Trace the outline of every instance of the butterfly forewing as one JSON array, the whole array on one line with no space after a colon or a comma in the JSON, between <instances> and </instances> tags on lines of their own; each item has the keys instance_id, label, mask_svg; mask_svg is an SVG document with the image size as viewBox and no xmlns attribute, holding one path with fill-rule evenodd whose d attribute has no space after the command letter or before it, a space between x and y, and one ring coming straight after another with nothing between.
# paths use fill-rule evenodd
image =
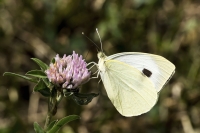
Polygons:
<instances>
[{"instance_id":1,"label":"butterfly forewing","mask_svg":"<svg viewBox=\"0 0 200 133\"><path fill-rule=\"evenodd\" d=\"M155 104L157 100L157 92L154 86L154 85L148 77L143 74L137 69L129 65L119 61L115 60L109 60L104 62L104 65L105 69L103 68L99 68L101 77L109 98L117 110L124 116L135 116L148 112ZM105 70L106 71L101 71L101 70Z\"/></svg>"},{"instance_id":2,"label":"butterfly forewing","mask_svg":"<svg viewBox=\"0 0 200 133\"><path fill-rule=\"evenodd\" d=\"M136 68L141 72L145 74L146 73L147 73L146 75L153 83L158 93L162 88L169 80L171 78L175 71L175 66L169 61L163 57L161 56L151 54L135 52L126 52L124 53L120 53L112 55L106 58L108 60L117 60L123 62L132 66Z\"/></svg>"}]
</instances>

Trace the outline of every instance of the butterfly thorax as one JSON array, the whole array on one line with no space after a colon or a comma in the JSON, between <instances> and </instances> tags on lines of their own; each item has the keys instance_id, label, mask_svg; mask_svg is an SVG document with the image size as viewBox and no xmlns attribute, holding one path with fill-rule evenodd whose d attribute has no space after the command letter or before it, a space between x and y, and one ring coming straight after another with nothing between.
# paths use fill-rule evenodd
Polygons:
<instances>
[{"instance_id":1,"label":"butterfly thorax","mask_svg":"<svg viewBox=\"0 0 200 133\"><path fill-rule=\"evenodd\" d=\"M106 56L107 57L103 52L99 52L97 55L99 59L98 66L100 71L103 72L105 71L105 65L104 64Z\"/></svg>"}]
</instances>

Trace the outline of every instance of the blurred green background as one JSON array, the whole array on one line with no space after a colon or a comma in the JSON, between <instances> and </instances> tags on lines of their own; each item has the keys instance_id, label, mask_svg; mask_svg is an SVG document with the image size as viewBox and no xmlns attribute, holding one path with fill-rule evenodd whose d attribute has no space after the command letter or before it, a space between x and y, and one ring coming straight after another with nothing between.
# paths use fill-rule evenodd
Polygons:
<instances>
[{"instance_id":1,"label":"blurred green background","mask_svg":"<svg viewBox=\"0 0 200 133\"><path fill-rule=\"evenodd\" d=\"M176 72L170 81L162 90L157 104L151 111L140 116L128 118L121 116L116 110L108 98L101 82L98 86L99 79L92 80L83 86L82 92L100 92L100 96L96 98L87 106L77 106L74 101L67 99L63 99L58 108L58 112L53 119L59 119L67 115L74 114L80 115L82 119L74 121L62 128L59 133L200 133L200 48L200 0L150 0L104 0L0 0L0 75L7 71L23 74L32 69L37 69L38 67L30 58L36 57L47 63L58 53L61 55L66 54L72 54L73 50L85 57L87 62L98 61L96 56L97 52L95 46L85 37L81 33L83 32L97 44L99 45L99 39L94 28L98 28L102 39L104 51L108 55L114 54L120 52L143 52L157 54L163 56L175 64L176 68ZM33 133L33 122L36 121L43 126L47 109L47 99L39 94L33 92L34 84L15 77L6 77L0 76L0 133Z\"/></svg>"}]
</instances>

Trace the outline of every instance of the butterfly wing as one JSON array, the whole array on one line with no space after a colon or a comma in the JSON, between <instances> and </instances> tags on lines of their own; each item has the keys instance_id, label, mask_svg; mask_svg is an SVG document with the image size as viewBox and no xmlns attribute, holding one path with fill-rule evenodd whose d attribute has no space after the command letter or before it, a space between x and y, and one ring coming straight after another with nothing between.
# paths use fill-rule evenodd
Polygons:
<instances>
[{"instance_id":1,"label":"butterfly wing","mask_svg":"<svg viewBox=\"0 0 200 133\"><path fill-rule=\"evenodd\" d=\"M120 53L109 56L105 59L110 60L110 59L114 60L117 60L123 62L132 66L136 68L141 72L145 73L145 70L148 75L147 76L153 83L158 93L163 87L171 78L175 72L175 66L169 61L163 57L158 55L149 54L145 53L133 52L126 52L124 53Z\"/></svg>"},{"instance_id":2,"label":"butterfly wing","mask_svg":"<svg viewBox=\"0 0 200 133\"><path fill-rule=\"evenodd\" d=\"M144 75L138 70L135 68L122 62L114 60L109 60L104 62L104 65L105 69L104 68L100 68L100 72L101 78L105 87L107 94L109 98L115 107L118 111L120 113L124 116L135 116L148 112L155 104L157 100L157 92L154 87L153 83Z\"/></svg>"}]
</instances>

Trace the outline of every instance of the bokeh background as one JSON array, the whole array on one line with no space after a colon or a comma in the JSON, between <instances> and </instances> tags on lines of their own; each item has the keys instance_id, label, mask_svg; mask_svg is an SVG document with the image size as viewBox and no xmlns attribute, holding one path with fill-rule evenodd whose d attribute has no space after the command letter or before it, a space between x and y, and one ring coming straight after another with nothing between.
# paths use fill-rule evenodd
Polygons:
<instances>
[{"instance_id":1,"label":"bokeh background","mask_svg":"<svg viewBox=\"0 0 200 133\"><path fill-rule=\"evenodd\" d=\"M99 79L92 80L82 87L82 92L100 92L99 97L94 99L88 106L77 106L74 101L67 99L63 99L58 108L58 112L52 119L58 119L71 114L81 115L81 119L72 122L61 129L59 133L200 133L200 29L200 0L97 0L0 0L0 75L7 71L23 74L32 69L37 69L38 67L30 58L38 58L49 64L50 60L58 53L61 55L66 54L72 54L73 50L84 56L87 62L98 61L96 48L87 38L82 35L82 31L100 47L99 39L95 31L95 27L99 29L105 53L109 55L120 52L129 52L133 51L151 53L163 56L175 64L176 68L176 73L160 93L158 102L154 108L149 112L140 116L128 118L121 116L116 110L108 98L102 83L98 84ZM33 122L36 121L43 126L47 110L47 99L38 93L33 92L34 84L19 78L6 76L6 77L0 76L0 133L33 133Z\"/></svg>"}]
</instances>

